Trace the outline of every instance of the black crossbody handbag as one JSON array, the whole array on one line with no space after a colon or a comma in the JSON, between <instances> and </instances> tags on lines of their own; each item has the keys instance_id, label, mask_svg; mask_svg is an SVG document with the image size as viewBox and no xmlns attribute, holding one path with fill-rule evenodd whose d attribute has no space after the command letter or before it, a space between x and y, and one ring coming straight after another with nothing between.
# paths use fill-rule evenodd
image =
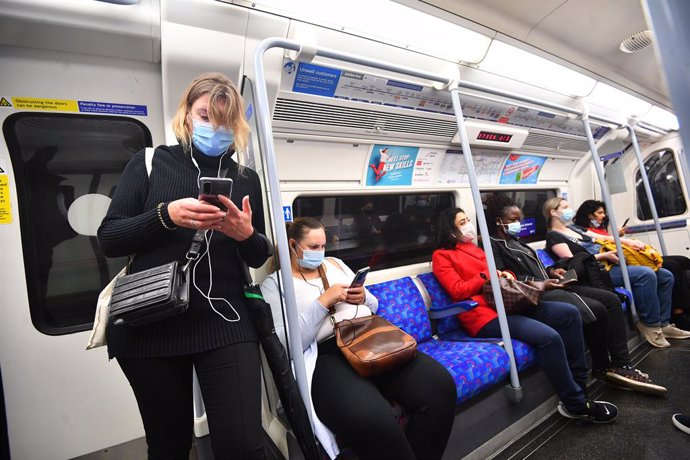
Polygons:
<instances>
[{"instance_id":1,"label":"black crossbody handbag","mask_svg":"<svg viewBox=\"0 0 690 460\"><path fill-rule=\"evenodd\" d=\"M199 257L199 251L205 240L205 231L196 231L184 263L176 261L132 274L122 276L117 279L113 290L109 307L109 319L114 325L127 324L134 326L140 326L181 314L187 310L189 303L189 290L190 280L189 267L192 261Z\"/></svg>"}]
</instances>

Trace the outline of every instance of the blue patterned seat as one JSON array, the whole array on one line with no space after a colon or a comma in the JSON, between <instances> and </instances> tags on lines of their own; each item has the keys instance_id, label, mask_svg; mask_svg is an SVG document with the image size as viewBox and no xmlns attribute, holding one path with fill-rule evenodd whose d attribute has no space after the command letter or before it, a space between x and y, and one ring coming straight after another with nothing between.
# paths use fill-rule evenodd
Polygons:
<instances>
[{"instance_id":1,"label":"blue patterned seat","mask_svg":"<svg viewBox=\"0 0 690 460\"><path fill-rule=\"evenodd\" d=\"M449 372L455 381L457 394L456 404L460 404L493 385L502 381L508 376L510 367L508 357L504 350L496 344L481 342L455 342L431 340L418 345L418 350L423 352L440 362Z\"/></svg>"},{"instance_id":2,"label":"blue patterned seat","mask_svg":"<svg viewBox=\"0 0 690 460\"><path fill-rule=\"evenodd\" d=\"M439 318L436 323L436 333L442 340L453 341L462 341L487 342L498 343L502 342L502 338L475 338L468 335L461 325L455 314L443 318ZM445 303L453 305L452 299L445 290L432 272L417 275L429 294L431 300L432 306L436 305L438 308ZM513 348L518 370L522 370L530 366L536 359L536 355L532 347L518 340L512 340ZM465 305L471 304L471 308L465 308L463 311L476 307L477 302L469 300L454 303Z\"/></svg>"},{"instance_id":3,"label":"blue patterned seat","mask_svg":"<svg viewBox=\"0 0 690 460\"><path fill-rule=\"evenodd\" d=\"M379 299L378 314L415 337L418 343L418 350L434 358L446 367L456 383L457 397L458 404L506 378L509 373L509 360L503 348L491 342L470 342L438 340L433 338L431 327L422 295L410 277L398 279L368 286L369 291Z\"/></svg>"}]
</instances>

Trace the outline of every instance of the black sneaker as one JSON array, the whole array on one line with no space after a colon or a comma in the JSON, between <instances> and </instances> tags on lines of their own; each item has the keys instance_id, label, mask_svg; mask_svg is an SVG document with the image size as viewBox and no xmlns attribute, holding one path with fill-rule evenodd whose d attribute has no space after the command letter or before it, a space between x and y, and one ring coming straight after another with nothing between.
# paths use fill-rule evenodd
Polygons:
<instances>
[{"instance_id":1,"label":"black sneaker","mask_svg":"<svg viewBox=\"0 0 690 460\"><path fill-rule=\"evenodd\" d=\"M572 408L568 410L561 401L558 406L558 412L564 417L572 419L581 419L600 424L612 422L618 414L618 409L614 404L604 401L600 401L586 400L581 409Z\"/></svg>"},{"instance_id":2,"label":"black sneaker","mask_svg":"<svg viewBox=\"0 0 690 460\"><path fill-rule=\"evenodd\" d=\"M648 375L629 365L625 366L617 367L605 370L604 380L608 382L623 388L643 393L661 396L666 396L669 391L665 387L652 382Z\"/></svg>"},{"instance_id":3,"label":"black sneaker","mask_svg":"<svg viewBox=\"0 0 690 460\"><path fill-rule=\"evenodd\" d=\"M679 429L684 432L690 434L690 417L682 414L674 414L672 417L673 424Z\"/></svg>"}]
</instances>

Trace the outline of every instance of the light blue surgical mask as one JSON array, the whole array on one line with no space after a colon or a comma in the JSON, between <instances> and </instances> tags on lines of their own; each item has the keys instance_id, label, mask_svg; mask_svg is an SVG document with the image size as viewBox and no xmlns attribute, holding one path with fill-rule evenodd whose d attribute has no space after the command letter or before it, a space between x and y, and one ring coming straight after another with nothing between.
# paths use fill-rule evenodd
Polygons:
<instances>
[{"instance_id":1,"label":"light blue surgical mask","mask_svg":"<svg viewBox=\"0 0 690 460\"><path fill-rule=\"evenodd\" d=\"M300 246L303 254L301 260L299 257L297 260L298 265L303 268L310 269L316 269L324 262L325 256L325 250L305 250Z\"/></svg>"},{"instance_id":2,"label":"light blue surgical mask","mask_svg":"<svg viewBox=\"0 0 690 460\"><path fill-rule=\"evenodd\" d=\"M567 223L571 221L576 213L572 210L573 209L567 208L560 212L560 213L558 217L563 223Z\"/></svg>"},{"instance_id":3,"label":"light blue surgical mask","mask_svg":"<svg viewBox=\"0 0 690 460\"><path fill-rule=\"evenodd\" d=\"M511 222L508 224L503 224L501 221L501 225L505 228L506 233L510 234L508 235L516 236L520 233L521 229L521 224L518 220L518 222Z\"/></svg>"},{"instance_id":4,"label":"light blue surgical mask","mask_svg":"<svg viewBox=\"0 0 690 460\"><path fill-rule=\"evenodd\" d=\"M193 130L192 139L195 146L207 156L217 157L227 151L234 141L234 135L233 131L221 126L217 129L214 129L213 124L197 120L192 120L193 124Z\"/></svg>"},{"instance_id":5,"label":"light blue surgical mask","mask_svg":"<svg viewBox=\"0 0 690 460\"><path fill-rule=\"evenodd\" d=\"M601 224L595 219L591 219L591 221L590 221L593 228L600 228L601 226Z\"/></svg>"}]
</instances>

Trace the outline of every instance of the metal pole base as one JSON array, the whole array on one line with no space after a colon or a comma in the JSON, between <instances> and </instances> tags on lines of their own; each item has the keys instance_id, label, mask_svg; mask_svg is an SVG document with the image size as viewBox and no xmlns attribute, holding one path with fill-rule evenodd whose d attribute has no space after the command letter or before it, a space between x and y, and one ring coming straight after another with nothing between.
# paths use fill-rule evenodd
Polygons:
<instances>
[{"instance_id":1,"label":"metal pole base","mask_svg":"<svg viewBox=\"0 0 690 460\"><path fill-rule=\"evenodd\" d=\"M506 391L506 395L509 401L513 404L517 404L521 402L523 398L523 391L522 387L514 387L511 385L506 385L505 387Z\"/></svg>"}]
</instances>

